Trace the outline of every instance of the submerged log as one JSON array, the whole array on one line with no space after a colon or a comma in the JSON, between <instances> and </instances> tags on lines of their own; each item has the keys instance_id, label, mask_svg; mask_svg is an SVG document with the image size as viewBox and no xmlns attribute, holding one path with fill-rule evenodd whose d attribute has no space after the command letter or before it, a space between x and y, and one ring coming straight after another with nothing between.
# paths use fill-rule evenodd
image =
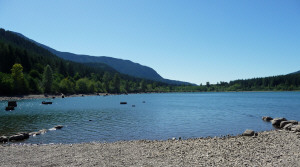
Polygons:
<instances>
[{"instance_id":1,"label":"submerged log","mask_svg":"<svg viewBox=\"0 0 300 167\"><path fill-rule=\"evenodd\" d=\"M34 136L44 134L49 130L46 129L42 129L42 130L37 131L39 132L33 132L29 133L30 136Z\"/></svg>"},{"instance_id":2,"label":"submerged log","mask_svg":"<svg viewBox=\"0 0 300 167\"><path fill-rule=\"evenodd\" d=\"M52 104L52 102L47 102L43 101L42 104Z\"/></svg>"},{"instance_id":3,"label":"submerged log","mask_svg":"<svg viewBox=\"0 0 300 167\"><path fill-rule=\"evenodd\" d=\"M127 104L127 102L120 102L120 104Z\"/></svg>"}]
</instances>

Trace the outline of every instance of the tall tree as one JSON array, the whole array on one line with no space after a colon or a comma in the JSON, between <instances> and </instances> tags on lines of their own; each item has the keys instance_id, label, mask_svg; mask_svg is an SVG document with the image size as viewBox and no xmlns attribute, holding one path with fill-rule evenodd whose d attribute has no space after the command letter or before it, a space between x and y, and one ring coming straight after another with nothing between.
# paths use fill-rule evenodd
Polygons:
<instances>
[{"instance_id":1,"label":"tall tree","mask_svg":"<svg viewBox=\"0 0 300 167\"><path fill-rule=\"evenodd\" d=\"M142 92L145 92L146 91L146 87L147 87L146 83L143 79L140 83L140 88Z\"/></svg>"},{"instance_id":2,"label":"tall tree","mask_svg":"<svg viewBox=\"0 0 300 167\"><path fill-rule=\"evenodd\" d=\"M110 74L107 72L105 72L103 76L103 86L106 92L109 92L109 88Z\"/></svg>"},{"instance_id":3,"label":"tall tree","mask_svg":"<svg viewBox=\"0 0 300 167\"><path fill-rule=\"evenodd\" d=\"M127 80L126 79L124 86L125 91L127 94L130 90L129 84Z\"/></svg>"},{"instance_id":4,"label":"tall tree","mask_svg":"<svg viewBox=\"0 0 300 167\"><path fill-rule=\"evenodd\" d=\"M210 87L210 82L206 82L206 87Z\"/></svg>"},{"instance_id":5,"label":"tall tree","mask_svg":"<svg viewBox=\"0 0 300 167\"><path fill-rule=\"evenodd\" d=\"M121 80L119 75L117 73L114 75L113 82L114 92L116 93L120 93L120 80Z\"/></svg>"},{"instance_id":6,"label":"tall tree","mask_svg":"<svg viewBox=\"0 0 300 167\"><path fill-rule=\"evenodd\" d=\"M79 93L87 93L88 91L88 87L87 82L88 84L88 79L86 78L82 78L77 81L76 82L76 91Z\"/></svg>"},{"instance_id":7,"label":"tall tree","mask_svg":"<svg viewBox=\"0 0 300 167\"><path fill-rule=\"evenodd\" d=\"M23 68L21 64L14 64L11 70L12 74L13 82L13 88L16 94L19 94L24 93L28 90L27 89L23 73Z\"/></svg>"},{"instance_id":8,"label":"tall tree","mask_svg":"<svg viewBox=\"0 0 300 167\"><path fill-rule=\"evenodd\" d=\"M44 93L51 93L52 89L53 77L53 73L51 68L50 65L47 65L44 70L43 77L43 83Z\"/></svg>"}]
</instances>

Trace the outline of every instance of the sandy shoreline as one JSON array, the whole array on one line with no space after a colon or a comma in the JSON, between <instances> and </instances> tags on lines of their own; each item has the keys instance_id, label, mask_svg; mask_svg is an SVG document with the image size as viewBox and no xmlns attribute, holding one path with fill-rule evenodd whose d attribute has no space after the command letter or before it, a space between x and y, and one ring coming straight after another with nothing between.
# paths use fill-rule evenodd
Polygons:
<instances>
[{"instance_id":1,"label":"sandy shoreline","mask_svg":"<svg viewBox=\"0 0 300 167\"><path fill-rule=\"evenodd\" d=\"M111 143L93 143L77 144L47 145L10 145L8 146L0 145L1 154L0 159L1 166L300 166L300 132L295 133L290 131L274 130L272 131L260 132L257 137L236 136L232 137L216 138L203 138L183 140L149 141L144 140L132 141L123 141Z\"/></svg>"}]
</instances>

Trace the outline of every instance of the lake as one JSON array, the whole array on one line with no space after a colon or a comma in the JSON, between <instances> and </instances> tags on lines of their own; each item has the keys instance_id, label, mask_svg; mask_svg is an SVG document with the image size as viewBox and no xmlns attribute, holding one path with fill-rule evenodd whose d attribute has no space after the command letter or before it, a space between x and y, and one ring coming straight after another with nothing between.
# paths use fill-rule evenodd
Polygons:
<instances>
[{"instance_id":1,"label":"lake","mask_svg":"<svg viewBox=\"0 0 300 167\"><path fill-rule=\"evenodd\" d=\"M57 125L65 125L61 130L49 131L43 135L31 137L21 143L45 144L54 143L66 143L101 142L111 142L123 140L137 140L141 139L160 140L165 140L175 137L180 137L184 139L191 138L214 136L218 136L230 134L234 135L243 133L247 129L252 129L256 131L273 130L272 124L262 121L261 116L282 117L300 121L300 92L227 92L217 93L174 93L152 94L137 94L105 96L93 96L47 99L43 99L21 100L17 101L18 105L14 111L4 111L7 101L0 101L0 135L12 135L19 132L32 132L44 129L49 129ZM42 105L41 101L52 101L53 105ZM127 101L125 105L120 104L121 101Z\"/></svg>"}]
</instances>

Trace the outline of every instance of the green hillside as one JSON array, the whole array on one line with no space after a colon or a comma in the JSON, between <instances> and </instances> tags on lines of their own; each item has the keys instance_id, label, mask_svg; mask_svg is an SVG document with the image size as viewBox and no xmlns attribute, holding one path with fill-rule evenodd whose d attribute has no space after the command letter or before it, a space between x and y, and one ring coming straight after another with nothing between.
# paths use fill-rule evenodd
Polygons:
<instances>
[{"instance_id":1,"label":"green hillside","mask_svg":"<svg viewBox=\"0 0 300 167\"><path fill-rule=\"evenodd\" d=\"M43 93L67 93L71 94L76 93L84 93L107 92L113 93L130 92L157 91L167 86L167 84L136 78L121 74L114 69L107 65L102 63L95 63L83 64L65 60L56 56L47 50L37 45L31 41L21 37L12 32L0 29L0 95L25 94L34 93L38 94Z\"/></svg>"}]
</instances>

